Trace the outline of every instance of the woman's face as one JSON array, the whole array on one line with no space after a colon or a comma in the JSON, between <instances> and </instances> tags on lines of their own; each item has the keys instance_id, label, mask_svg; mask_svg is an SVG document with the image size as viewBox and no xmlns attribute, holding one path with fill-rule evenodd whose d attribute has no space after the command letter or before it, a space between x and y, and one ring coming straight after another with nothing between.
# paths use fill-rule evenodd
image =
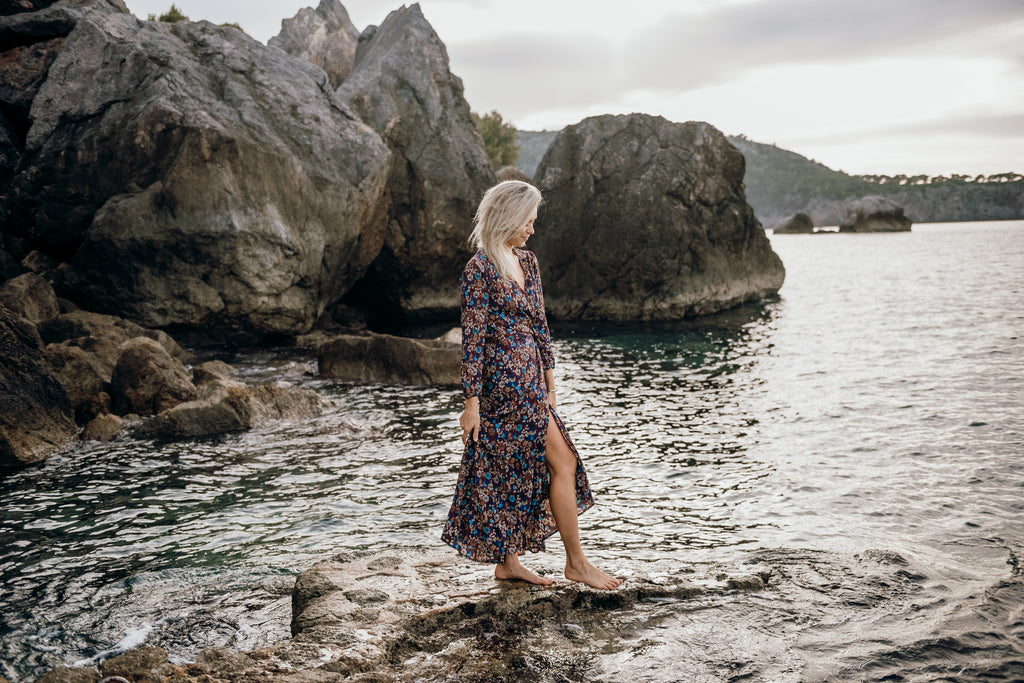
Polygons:
<instances>
[{"instance_id":1,"label":"woman's face","mask_svg":"<svg viewBox=\"0 0 1024 683\"><path fill-rule=\"evenodd\" d=\"M521 248L525 247L527 239L534 234L534 225L537 215L536 207L532 212L527 222L514 233L507 243L507 246Z\"/></svg>"}]
</instances>

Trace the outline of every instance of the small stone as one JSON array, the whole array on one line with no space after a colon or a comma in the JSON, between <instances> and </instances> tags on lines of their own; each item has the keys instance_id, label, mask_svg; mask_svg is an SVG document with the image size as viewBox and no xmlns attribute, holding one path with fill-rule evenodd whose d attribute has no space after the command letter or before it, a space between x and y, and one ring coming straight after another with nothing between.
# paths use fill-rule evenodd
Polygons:
<instances>
[{"instance_id":1,"label":"small stone","mask_svg":"<svg viewBox=\"0 0 1024 683\"><path fill-rule=\"evenodd\" d=\"M95 669L91 668L58 666L53 669L36 680L36 683L94 683L100 680L101 676L99 672Z\"/></svg>"}]
</instances>

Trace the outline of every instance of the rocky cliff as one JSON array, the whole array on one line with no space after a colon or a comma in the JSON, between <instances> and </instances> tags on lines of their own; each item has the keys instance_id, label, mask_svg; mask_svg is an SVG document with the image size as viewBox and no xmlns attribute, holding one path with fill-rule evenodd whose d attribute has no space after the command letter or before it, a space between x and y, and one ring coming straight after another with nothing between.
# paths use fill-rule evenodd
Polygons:
<instances>
[{"instance_id":1,"label":"rocky cliff","mask_svg":"<svg viewBox=\"0 0 1024 683\"><path fill-rule=\"evenodd\" d=\"M0 47L7 55L24 42L61 41L31 104L21 157L1 198L7 233L67 264L62 293L89 308L119 314L149 326L221 330L228 334L295 334L309 329L327 305L343 295L377 254L384 237L382 204L390 154L376 133L335 102L324 72L306 61L266 47L236 29L199 22L143 22L131 15L62 3L41 11L0 19Z\"/></svg>"},{"instance_id":2,"label":"rocky cliff","mask_svg":"<svg viewBox=\"0 0 1024 683\"><path fill-rule=\"evenodd\" d=\"M773 294L783 285L784 269L743 195L744 158L719 131L704 122L674 123L657 116L634 115L592 117L561 131L547 151L536 173L536 182L546 196L536 233L530 243L541 263L548 313L554 318L615 320L659 320L706 314Z\"/></svg>"}]
</instances>

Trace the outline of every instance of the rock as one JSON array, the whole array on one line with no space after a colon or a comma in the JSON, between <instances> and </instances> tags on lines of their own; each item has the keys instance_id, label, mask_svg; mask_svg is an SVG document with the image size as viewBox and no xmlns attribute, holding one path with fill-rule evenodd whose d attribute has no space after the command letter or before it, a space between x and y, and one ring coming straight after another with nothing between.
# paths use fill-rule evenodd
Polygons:
<instances>
[{"instance_id":1,"label":"rock","mask_svg":"<svg viewBox=\"0 0 1024 683\"><path fill-rule=\"evenodd\" d=\"M65 390L54 376L43 358L41 342L33 324L0 306L0 464L39 462L77 439L77 429L72 416L71 403Z\"/></svg>"},{"instance_id":2,"label":"rock","mask_svg":"<svg viewBox=\"0 0 1024 683\"><path fill-rule=\"evenodd\" d=\"M472 216L485 190L496 181L463 93L462 81L451 73L445 47L416 4L392 12L359 46L355 68L336 91L334 102L350 108L383 137L393 154L388 177L388 226L383 248L371 266L360 290L352 294L369 310L385 309L413 321L451 317L461 307L457 276L472 253L466 243L472 228Z\"/></svg>"},{"instance_id":3,"label":"rock","mask_svg":"<svg viewBox=\"0 0 1024 683\"><path fill-rule=\"evenodd\" d=\"M84 430L81 439L88 441L95 441L106 442L115 438L124 431L125 421L116 415L108 414L101 414L92 419L86 426Z\"/></svg>"},{"instance_id":4,"label":"rock","mask_svg":"<svg viewBox=\"0 0 1024 683\"><path fill-rule=\"evenodd\" d=\"M74 414L78 417L82 409L88 406L94 397L104 391L110 379L110 372L105 372L93 355L84 349L66 342L58 344L50 344L45 347L43 355L54 375L67 392Z\"/></svg>"},{"instance_id":5,"label":"rock","mask_svg":"<svg viewBox=\"0 0 1024 683\"><path fill-rule=\"evenodd\" d=\"M169 663L166 651L159 647L142 645L103 662L99 665L100 672L104 677L115 676L125 677L136 683L162 683L164 677L173 673L173 668Z\"/></svg>"},{"instance_id":6,"label":"rock","mask_svg":"<svg viewBox=\"0 0 1024 683\"><path fill-rule=\"evenodd\" d=\"M904 209L889 199L876 195L870 195L846 202L843 207L845 218L840 227L840 232L891 232L910 231L912 223L904 214Z\"/></svg>"},{"instance_id":7,"label":"rock","mask_svg":"<svg viewBox=\"0 0 1024 683\"><path fill-rule=\"evenodd\" d=\"M773 234L810 234L814 232L814 226L809 216L806 213L798 212L780 221L773 230Z\"/></svg>"},{"instance_id":8,"label":"rock","mask_svg":"<svg viewBox=\"0 0 1024 683\"><path fill-rule=\"evenodd\" d=\"M352 382L364 382L394 384L417 384L455 386L460 383L461 346L442 339L414 339L382 334L373 334L368 336L348 335L338 337L320 347L318 355L319 373L321 377Z\"/></svg>"},{"instance_id":9,"label":"rock","mask_svg":"<svg viewBox=\"0 0 1024 683\"><path fill-rule=\"evenodd\" d=\"M146 337L138 337L125 343L111 377L111 395L115 411L122 414L130 412L144 415L160 413L181 403L193 400L196 396L196 389L189 379L185 367L170 357L160 344Z\"/></svg>"},{"instance_id":10,"label":"rock","mask_svg":"<svg viewBox=\"0 0 1024 683\"><path fill-rule=\"evenodd\" d=\"M39 333L46 343L58 343L67 341L90 352L103 370L105 380L108 381L120 354L122 345L129 340L138 337L148 337L160 343L170 356L185 364L190 361L191 355L180 347L174 339L161 330L151 330L119 317L75 309L39 325Z\"/></svg>"},{"instance_id":11,"label":"rock","mask_svg":"<svg viewBox=\"0 0 1024 683\"><path fill-rule=\"evenodd\" d=\"M111 399L108 393L101 391L88 399L83 405L79 407L76 413L76 418L79 423L88 423L98 416L109 414L111 409L112 403ZM131 416L125 416L126 422Z\"/></svg>"},{"instance_id":12,"label":"rock","mask_svg":"<svg viewBox=\"0 0 1024 683\"><path fill-rule=\"evenodd\" d=\"M712 125L698 122L672 123L659 116L633 115L591 117L560 132L546 153L534 177L546 197L535 236L529 242L539 257L548 314L556 318L606 320L664 320L711 313L777 293L782 284L785 270L743 195L744 158Z\"/></svg>"},{"instance_id":13,"label":"rock","mask_svg":"<svg viewBox=\"0 0 1024 683\"><path fill-rule=\"evenodd\" d=\"M210 336L296 334L307 331L327 305L340 299L378 253L384 237L384 190L390 154L378 135L346 108L331 101L332 92L323 71L307 62L262 44L239 31L205 22L143 22L132 16L61 3L28 17L60 9L66 38L32 104L23 160L0 202L12 231L70 266L62 293L87 308L122 315L147 326L197 330Z\"/></svg>"},{"instance_id":14,"label":"rock","mask_svg":"<svg viewBox=\"0 0 1024 683\"><path fill-rule=\"evenodd\" d=\"M0 286L0 303L14 313L24 317L34 324L38 324L52 319L60 314L57 298L50 284L42 277L33 272L19 275Z\"/></svg>"},{"instance_id":15,"label":"rock","mask_svg":"<svg viewBox=\"0 0 1024 683\"><path fill-rule=\"evenodd\" d=\"M74 667L58 666L36 680L35 683L97 683L101 677L99 673L96 669L81 667Z\"/></svg>"},{"instance_id":16,"label":"rock","mask_svg":"<svg viewBox=\"0 0 1024 683\"><path fill-rule=\"evenodd\" d=\"M203 363L192 368L192 382L197 387L208 382L219 379L228 379L237 376L238 370L232 366L222 361L216 360L211 360Z\"/></svg>"},{"instance_id":17,"label":"rock","mask_svg":"<svg viewBox=\"0 0 1024 683\"><path fill-rule=\"evenodd\" d=\"M225 647L211 647L202 651L196 659L195 664L200 666L214 676L226 674L240 673L255 666L256 662L251 658L244 654Z\"/></svg>"},{"instance_id":18,"label":"rock","mask_svg":"<svg viewBox=\"0 0 1024 683\"><path fill-rule=\"evenodd\" d=\"M192 438L246 430L263 423L276 420L301 420L321 415L325 406L319 395L312 391L275 385L252 387L230 379L212 379L199 386L196 399L176 406L148 420L137 428L139 435L147 437L176 438Z\"/></svg>"},{"instance_id":19,"label":"rock","mask_svg":"<svg viewBox=\"0 0 1024 683\"><path fill-rule=\"evenodd\" d=\"M348 75L354 66L357 46L360 33L352 23L346 10L338 0L321 0L316 10L308 7L301 9L293 18L283 20L281 32L267 41L268 46L279 48L290 54L308 61L324 70L332 88L337 88Z\"/></svg>"}]
</instances>

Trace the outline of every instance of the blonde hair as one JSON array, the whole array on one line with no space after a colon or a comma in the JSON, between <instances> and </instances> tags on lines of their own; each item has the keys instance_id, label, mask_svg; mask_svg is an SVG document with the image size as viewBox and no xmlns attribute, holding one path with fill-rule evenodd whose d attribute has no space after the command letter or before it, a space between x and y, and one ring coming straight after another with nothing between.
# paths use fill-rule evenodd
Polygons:
<instances>
[{"instance_id":1,"label":"blonde hair","mask_svg":"<svg viewBox=\"0 0 1024 683\"><path fill-rule=\"evenodd\" d=\"M474 217L474 229L469 238L470 245L482 249L487 257L493 262L501 276L510 279L515 271L516 257L507 243L512 236L527 223L533 211L540 205L542 198L540 191L531 184L517 180L507 180L489 188L484 195Z\"/></svg>"}]
</instances>

